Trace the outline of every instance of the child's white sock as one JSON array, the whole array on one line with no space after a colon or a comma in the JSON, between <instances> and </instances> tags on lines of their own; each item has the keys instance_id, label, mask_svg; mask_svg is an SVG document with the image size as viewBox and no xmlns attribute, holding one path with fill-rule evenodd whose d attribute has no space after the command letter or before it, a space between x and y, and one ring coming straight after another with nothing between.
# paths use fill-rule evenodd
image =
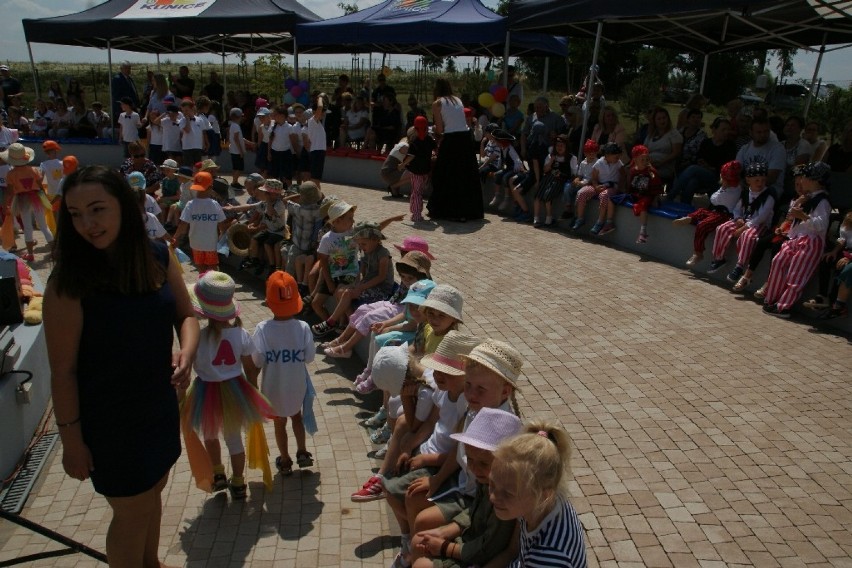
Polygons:
<instances>
[{"instance_id":1,"label":"child's white sock","mask_svg":"<svg viewBox=\"0 0 852 568\"><path fill-rule=\"evenodd\" d=\"M553 220L552 216L547 216L545 219L545 224L550 224L554 221Z\"/></svg>"},{"instance_id":2,"label":"child's white sock","mask_svg":"<svg viewBox=\"0 0 852 568\"><path fill-rule=\"evenodd\" d=\"M640 233L645 234L647 233L647 226L646 224L642 224L640 228Z\"/></svg>"}]
</instances>

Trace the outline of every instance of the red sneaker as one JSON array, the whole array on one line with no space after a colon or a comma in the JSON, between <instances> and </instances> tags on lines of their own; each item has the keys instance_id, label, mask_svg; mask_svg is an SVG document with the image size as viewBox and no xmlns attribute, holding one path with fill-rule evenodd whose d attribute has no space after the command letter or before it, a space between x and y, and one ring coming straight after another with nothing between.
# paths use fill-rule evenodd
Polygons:
<instances>
[{"instance_id":1,"label":"red sneaker","mask_svg":"<svg viewBox=\"0 0 852 568\"><path fill-rule=\"evenodd\" d=\"M361 489L351 495L351 500L354 502L366 502L385 498L385 495L383 491L382 478L378 476L372 476L362 487Z\"/></svg>"}]
</instances>

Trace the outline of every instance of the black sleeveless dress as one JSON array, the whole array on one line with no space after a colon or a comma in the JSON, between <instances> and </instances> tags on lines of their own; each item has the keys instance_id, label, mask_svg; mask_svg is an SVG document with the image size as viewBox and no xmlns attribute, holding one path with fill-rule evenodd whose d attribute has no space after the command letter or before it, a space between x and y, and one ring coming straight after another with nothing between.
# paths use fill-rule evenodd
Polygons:
<instances>
[{"instance_id":1,"label":"black sleeveless dress","mask_svg":"<svg viewBox=\"0 0 852 568\"><path fill-rule=\"evenodd\" d=\"M178 402L175 388L170 384L174 327L176 316L176 300L167 281L157 292L143 295L123 295L116 293L102 293L82 299L83 326L78 353L77 372L82 435L93 456L94 468L91 477L96 491L108 497L123 497L137 495L154 487L175 463L181 452ZM169 260L168 248L161 243L152 243L156 260L167 267Z\"/></svg>"}]
</instances>

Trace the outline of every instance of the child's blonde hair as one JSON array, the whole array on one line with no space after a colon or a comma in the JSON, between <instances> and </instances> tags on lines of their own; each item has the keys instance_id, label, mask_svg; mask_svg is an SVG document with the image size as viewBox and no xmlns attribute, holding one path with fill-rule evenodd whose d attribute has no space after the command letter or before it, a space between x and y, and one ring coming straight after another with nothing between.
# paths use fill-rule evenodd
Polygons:
<instances>
[{"instance_id":1,"label":"child's blonde hair","mask_svg":"<svg viewBox=\"0 0 852 568\"><path fill-rule=\"evenodd\" d=\"M551 422L534 421L525 425L521 434L501 443L494 452L494 469L509 475L514 481L513 485L516 490L524 489L536 504L534 510L535 515L542 515L551 508L558 496L567 496L567 487L570 469L571 439L565 431Z\"/></svg>"},{"instance_id":2,"label":"child's blonde hair","mask_svg":"<svg viewBox=\"0 0 852 568\"><path fill-rule=\"evenodd\" d=\"M847 212L843 219L841 223L841 226L848 229L852 228L852 211L848 211L850 212Z\"/></svg>"},{"instance_id":3,"label":"child's blonde hair","mask_svg":"<svg viewBox=\"0 0 852 568\"><path fill-rule=\"evenodd\" d=\"M221 321L208 318L208 324L207 328L210 330L208 335L212 340L216 342L220 339L222 330L234 327L241 328L243 323L238 315L233 321L233 325L230 321Z\"/></svg>"}]
</instances>

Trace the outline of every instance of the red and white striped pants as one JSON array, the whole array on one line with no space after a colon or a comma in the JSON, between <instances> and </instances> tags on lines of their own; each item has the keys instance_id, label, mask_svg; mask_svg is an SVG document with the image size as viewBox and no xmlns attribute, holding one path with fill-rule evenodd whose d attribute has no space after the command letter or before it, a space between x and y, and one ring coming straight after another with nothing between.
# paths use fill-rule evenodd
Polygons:
<instances>
[{"instance_id":1,"label":"red and white striped pants","mask_svg":"<svg viewBox=\"0 0 852 568\"><path fill-rule=\"evenodd\" d=\"M422 221L423 199L423 194L425 186L428 184L429 178L428 174L423 175L419 174L410 174L410 183L411 187L410 200L410 205L411 221Z\"/></svg>"},{"instance_id":2,"label":"red and white striped pants","mask_svg":"<svg viewBox=\"0 0 852 568\"><path fill-rule=\"evenodd\" d=\"M705 244L706 238L722 224L729 220L732 216L728 213L705 208L701 208L687 215L696 226L694 238L694 251L698 253L703 253L705 249Z\"/></svg>"},{"instance_id":3,"label":"red and white striped pants","mask_svg":"<svg viewBox=\"0 0 852 568\"><path fill-rule=\"evenodd\" d=\"M791 308L799 298L818 265L824 246L824 240L814 235L804 235L783 244L778 254L773 258L768 279L765 300L766 305L777 304L778 310L786 310Z\"/></svg>"},{"instance_id":4,"label":"red and white striped pants","mask_svg":"<svg viewBox=\"0 0 852 568\"><path fill-rule=\"evenodd\" d=\"M744 267L746 266L757 241L765 229L761 226L746 228L740 235L737 241L736 247L737 251L737 264ZM717 227L712 249L714 259L723 259L726 251L737 227L735 220L730 220Z\"/></svg>"}]
</instances>

